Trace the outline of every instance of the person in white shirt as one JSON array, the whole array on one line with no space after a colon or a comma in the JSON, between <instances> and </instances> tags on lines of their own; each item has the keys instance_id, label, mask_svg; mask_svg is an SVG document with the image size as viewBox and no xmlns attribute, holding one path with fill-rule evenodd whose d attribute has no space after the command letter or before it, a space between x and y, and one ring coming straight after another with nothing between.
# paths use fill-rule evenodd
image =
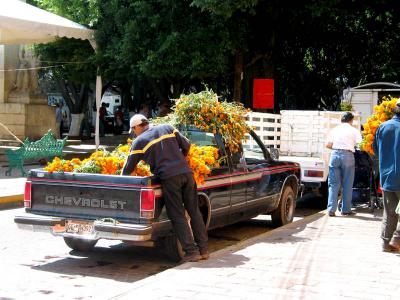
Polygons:
<instances>
[{"instance_id":1,"label":"person in white shirt","mask_svg":"<svg viewBox=\"0 0 400 300\"><path fill-rule=\"evenodd\" d=\"M351 215L356 214L351 211L352 191L355 169L355 165L354 154L356 145L360 143L362 139L360 132L352 126L354 115L350 112L346 112L341 119L341 124L332 129L329 135L326 143L326 147L332 150L329 164L328 187L328 203L327 210L329 216L334 216L337 209L338 195L340 187L342 187L342 200L341 215Z\"/></svg>"}]
</instances>

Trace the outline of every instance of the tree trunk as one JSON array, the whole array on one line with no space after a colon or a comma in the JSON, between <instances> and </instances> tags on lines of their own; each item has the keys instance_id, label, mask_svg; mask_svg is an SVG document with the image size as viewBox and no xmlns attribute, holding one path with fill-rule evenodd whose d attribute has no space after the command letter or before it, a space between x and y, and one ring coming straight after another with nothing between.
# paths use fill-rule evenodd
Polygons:
<instances>
[{"instance_id":1,"label":"tree trunk","mask_svg":"<svg viewBox=\"0 0 400 300\"><path fill-rule=\"evenodd\" d=\"M131 84L127 82L127 83L122 84L120 85L121 99L121 103L122 107L130 111L133 105L132 97L131 92Z\"/></svg>"},{"instance_id":2,"label":"tree trunk","mask_svg":"<svg viewBox=\"0 0 400 300\"><path fill-rule=\"evenodd\" d=\"M233 101L237 102L241 102L241 83L243 75L243 53L244 52L240 51L236 53L235 62L234 84L233 99Z\"/></svg>"},{"instance_id":3,"label":"tree trunk","mask_svg":"<svg viewBox=\"0 0 400 300\"><path fill-rule=\"evenodd\" d=\"M87 107L88 101L88 88L86 84L81 84L79 87L79 93L77 92L78 88L73 83L69 83L62 79L58 79L57 82L62 95L72 115L73 114L78 114L82 113L84 108Z\"/></svg>"},{"instance_id":4,"label":"tree trunk","mask_svg":"<svg viewBox=\"0 0 400 300\"><path fill-rule=\"evenodd\" d=\"M71 83L69 83L62 79L58 79L57 82L60 89L62 95L70 111L71 115L71 122L69 131L68 136L79 136L80 126L84 115L83 110L87 107L88 103L88 88L86 84L81 84L79 87L79 94L78 91L78 87Z\"/></svg>"},{"instance_id":5,"label":"tree trunk","mask_svg":"<svg viewBox=\"0 0 400 300\"><path fill-rule=\"evenodd\" d=\"M147 79L153 91L155 98L156 98L153 104L156 104L162 102L167 96L168 95L164 88L164 83L162 79L157 80L149 78L150 79Z\"/></svg>"},{"instance_id":6,"label":"tree trunk","mask_svg":"<svg viewBox=\"0 0 400 300\"><path fill-rule=\"evenodd\" d=\"M69 131L68 136L71 137L78 137L80 134L80 127L84 114L82 113L78 114L71 114L71 122Z\"/></svg>"}]
</instances>

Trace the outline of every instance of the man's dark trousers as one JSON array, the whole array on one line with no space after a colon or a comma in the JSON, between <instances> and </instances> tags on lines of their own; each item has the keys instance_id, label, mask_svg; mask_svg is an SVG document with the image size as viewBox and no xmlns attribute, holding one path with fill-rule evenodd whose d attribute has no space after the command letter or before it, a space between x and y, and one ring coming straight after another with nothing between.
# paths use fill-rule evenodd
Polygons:
<instances>
[{"instance_id":1,"label":"man's dark trousers","mask_svg":"<svg viewBox=\"0 0 400 300\"><path fill-rule=\"evenodd\" d=\"M387 245L392 239L400 243L400 228L399 217L395 211L400 199L400 192L391 191L387 191L383 190L383 201L384 209L382 223L382 227L381 236L383 240L383 243Z\"/></svg>"},{"instance_id":2,"label":"man's dark trousers","mask_svg":"<svg viewBox=\"0 0 400 300\"><path fill-rule=\"evenodd\" d=\"M174 176L161 180L161 185L167 214L172 223L175 232L186 254L198 253L199 250L203 251L207 250L207 234L204 223L198 205L197 187L191 172ZM191 230L188 224L185 214L185 208L190 217Z\"/></svg>"}]
</instances>

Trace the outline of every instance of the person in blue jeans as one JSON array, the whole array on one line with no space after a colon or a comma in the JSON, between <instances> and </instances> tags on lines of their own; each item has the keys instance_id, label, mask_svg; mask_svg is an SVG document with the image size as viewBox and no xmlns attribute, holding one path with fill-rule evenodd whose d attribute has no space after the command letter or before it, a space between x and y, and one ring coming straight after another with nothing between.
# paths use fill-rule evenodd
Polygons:
<instances>
[{"instance_id":1,"label":"person in blue jeans","mask_svg":"<svg viewBox=\"0 0 400 300\"><path fill-rule=\"evenodd\" d=\"M342 189L342 200L341 215L351 215L356 214L351 209L353 180L354 182L355 165L354 154L356 145L361 142L362 138L359 130L352 126L353 122L354 116L351 112L345 112L341 119L341 124L332 129L328 136L326 147L332 150L329 163L328 188L328 205L327 207L328 215L332 217L336 215L335 213L338 205L338 194L341 187Z\"/></svg>"},{"instance_id":2,"label":"person in blue jeans","mask_svg":"<svg viewBox=\"0 0 400 300\"><path fill-rule=\"evenodd\" d=\"M373 146L375 154L379 159L380 181L383 194L383 204L384 208L381 233L382 243L382 250L386 252L400 252L400 229L399 216L395 211L400 199L400 112L400 101L399 99L393 111L395 116L391 119L381 124L376 131Z\"/></svg>"}]
</instances>

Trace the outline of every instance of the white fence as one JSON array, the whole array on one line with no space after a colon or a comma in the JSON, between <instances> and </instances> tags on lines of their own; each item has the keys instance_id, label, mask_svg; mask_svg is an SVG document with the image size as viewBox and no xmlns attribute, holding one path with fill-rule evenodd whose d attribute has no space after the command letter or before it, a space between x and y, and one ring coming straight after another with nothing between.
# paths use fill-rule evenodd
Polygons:
<instances>
[{"instance_id":1,"label":"white fence","mask_svg":"<svg viewBox=\"0 0 400 300\"><path fill-rule=\"evenodd\" d=\"M263 113L252 112L247 114L247 123L250 125L260 138L263 143L268 147L273 146L271 147L279 148L280 143L281 129L281 115L277 114ZM255 141L249 139L249 135L246 135L246 140L245 144L251 147L256 145Z\"/></svg>"},{"instance_id":2,"label":"white fence","mask_svg":"<svg viewBox=\"0 0 400 300\"><path fill-rule=\"evenodd\" d=\"M322 111L288 110L282 110L280 114L273 114L252 112L247 115L248 123L258 135L264 144L268 147L278 148L282 155L308 157L320 157L325 152L325 144L329 131L341 122L341 117L344 112ZM356 114L354 119L353 126L360 129L360 115ZM254 146L255 142L247 138L245 145Z\"/></svg>"}]
</instances>

